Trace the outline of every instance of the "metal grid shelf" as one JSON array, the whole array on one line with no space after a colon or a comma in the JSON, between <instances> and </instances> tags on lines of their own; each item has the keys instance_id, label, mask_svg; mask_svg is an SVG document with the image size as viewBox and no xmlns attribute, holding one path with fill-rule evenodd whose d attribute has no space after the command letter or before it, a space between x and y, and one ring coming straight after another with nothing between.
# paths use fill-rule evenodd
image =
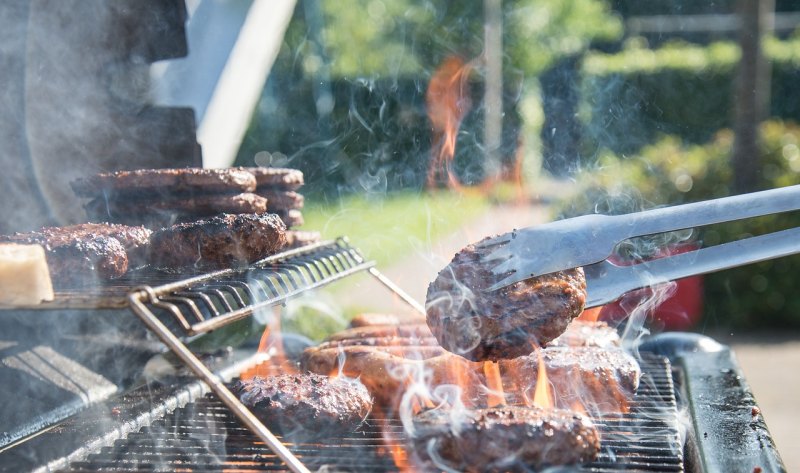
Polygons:
<instances>
[{"instance_id":1,"label":"metal grid shelf","mask_svg":"<svg viewBox=\"0 0 800 473\"><path fill-rule=\"evenodd\" d=\"M138 286L128 297L133 309L138 313L145 311L158 316L161 320L172 318L176 324L167 323L172 328L178 328L186 335L195 335L207 332L252 315L257 310L279 304L306 291L323 286L358 272L374 268L374 263L366 260L361 253L345 240L341 238L282 253L262 260L246 268L220 271L156 287Z\"/></svg>"},{"instance_id":2,"label":"metal grid shelf","mask_svg":"<svg viewBox=\"0 0 800 473\"><path fill-rule=\"evenodd\" d=\"M279 304L306 291L326 285L361 271L367 271L402 300L424 314L424 308L377 270L373 262L369 261L343 237L268 257L246 268L218 271L155 287L139 285L129 293L128 300L131 309L143 322L196 376L208 385L210 389L232 413L295 473L309 472L308 468L277 438L263 424L185 344L181 338L211 331L252 315L255 311Z\"/></svg>"}]
</instances>

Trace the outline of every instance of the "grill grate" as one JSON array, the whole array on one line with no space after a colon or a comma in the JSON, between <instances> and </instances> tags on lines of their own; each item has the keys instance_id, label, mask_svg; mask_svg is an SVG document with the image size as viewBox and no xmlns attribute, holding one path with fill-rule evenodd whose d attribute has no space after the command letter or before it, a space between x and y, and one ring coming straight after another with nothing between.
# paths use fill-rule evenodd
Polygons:
<instances>
[{"instance_id":1,"label":"grill grate","mask_svg":"<svg viewBox=\"0 0 800 473\"><path fill-rule=\"evenodd\" d=\"M185 335L195 335L205 333L249 316L260 309L278 304L305 291L323 286L352 274L373 268L374 263L366 260L361 253L344 239L338 239L285 252L262 260L245 269L219 271L156 287L140 287L132 294L134 310L142 310L154 314L175 332Z\"/></svg>"},{"instance_id":2,"label":"grill grate","mask_svg":"<svg viewBox=\"0 0 800 473\"><path fill-rule=\"evenodd\" d=\"M209 393L205 398L174 411L152 424L79 462L73 462L67 471L232 471L242 472L261 471L287 471L282 461L236 419L219 400ZM641 363L643 374L640 388L633 400L629 413L610 416L595 421L601 431L602 450L598 459L577 469L583 472L684 472L683 453L678 427L677 407L669 362L664 358L644 354ZM317 469L327 465L334 471L398 471L390 453L391 449L404 449L405 445L402 426L399 420L371 417L357 432L341 437L328 439L323 443L286 443L290 450L309 468Z\"/></svg>"}]
</instances>

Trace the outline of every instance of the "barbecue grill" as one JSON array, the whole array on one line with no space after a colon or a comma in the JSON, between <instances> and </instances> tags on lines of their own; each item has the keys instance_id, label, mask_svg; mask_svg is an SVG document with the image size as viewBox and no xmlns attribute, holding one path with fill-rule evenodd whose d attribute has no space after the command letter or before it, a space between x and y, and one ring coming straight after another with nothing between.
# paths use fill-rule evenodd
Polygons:
<instances>
[{"instance_id":1,"label":"barbecue grill","mask_svg":"<svg viewBox=\"0 0 800 473\"><path fill-rule=\"evenodd\" d=\"M363 471L398 471L398 463L390 452L399 450L408 457L401 421L373 413L357 432L312 443L285 442L281 437L263 438L265 430L235 398L231 399L227 387L244 371L265 362L265 354L240 349L197 356L186 345L211 330L218 329L294 297L359 272L368 272L394 293L420 310L420 306L377 270L374 265L344 238L286 252L263 260L249 267L198 275L153 287L142 285L143 276L131 280L127 300L133 312L188 367L171 377L130 389L118 397L109 398L64 420L54 416L33 434L0 450L0 465L9 471L289 471L283 447L306 468ZM684 333L653 335L639 345L643 379L628 413L608 415L594 419L602 433L602 453L595 462L579 466L579 471L639 471L643 472L708 471L780 471L784 468L763 420L730 350L707 337ZM89 294L63 293L34 316L55 317L59 311L96 300L106 305L93 311L131 312L119 306L121 285Z\"/></svg>"},{"instance_id":2,"label":"barbecue grill","mask_svg":"<svg viewBox=\"0 0 800 473\"><path fill-rule=\"evenodd\" d=\"M273 360L245 345L230 349L224 331L254 334L264 329L253 316L342 279L364 272L418 312L425 309L385 276L344 238L281 253L244 268L197 274L168 275L137 270L110 285L78 287L58 293L54 301L35 306L0 310L0 471L287 471L300 468L355 471L399 471L411 456L400 420L374 412L356 432L311 443L296 443L270 433L227 389L243 374ZM125 151L120 155L108 151L107 141L83 130L92 126L78 124L79 136L58 140L51 133L63 118L54 104L61 103L64 110L80 109L82 95L62 86L53 88L57 98L38 93L42 87L63 83L62 70L53 67L26 97L29 85L18 80L11 97L37 99L43 124L13 116L1 131L8 156L27 155L17 137L42 135L27 165L46 158L45 165L32 168L52 179L40 179L22 164L5 169L29 185L17 193L32 201L3 222L18 222L18 215L35 214L41 220L52 217L34 205L45 200L34 195L51 189L48 183L83 175L98 165L85 156L107 156L115 161L100 167L124 165L132 167L198 165L202 162L191 109L138 106L146 82L140 74L145 63L186 54L184 1L127 2L135 9L118 8L125 21L113 22L109 38L126 31L131 43L107 41L105 34L75 36L104 38L101 45L73 45L70 56L93 65L88 95L110 104L96 122L110 125ZM784 467L731 350L704 336L680 333L648 337L637 347L644 376L628 412L594 419L602 434L602 452L596 461L576 467L579 471L674 472L785 471ZM33 33L11 35L32 38L49 31L53 23L47 8L33 10ZM142 10L167 19L144 29L118 27L135 23ZM75 155L76 159L61 159L66 166L84 166L50 177L50 157ZM20 45L19 49L50 57L52 41ZM45 59L26 67L23 53L10 70L22 78L26 69L49 64ZM62 9L81 4L76 16L108 4L72 2ZM13 10L12 20L21 22L30 15L29 6ZM274 4L259 10L264 18L277 17ZM251 81L230 80L227 87L239 89ZM222 127L204 126L208 135ZM286 15L294 2L282 2ZM123 76L142 80L120 83ZM60 204L62 195L46 199ZM216 111L218 116L238 115Z\"/></svg>"}]
</instances>

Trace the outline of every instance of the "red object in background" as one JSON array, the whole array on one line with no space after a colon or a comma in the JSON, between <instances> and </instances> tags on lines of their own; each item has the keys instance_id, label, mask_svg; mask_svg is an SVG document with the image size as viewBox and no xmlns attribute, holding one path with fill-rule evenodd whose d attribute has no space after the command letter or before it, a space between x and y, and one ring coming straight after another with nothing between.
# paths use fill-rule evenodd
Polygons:
<instances>
[{"instance_id":1,"label":"red object in background","mask_svg":"<svg viewBox=\"0 0 800 473\"><path fill-rule=\"evenodd\" d=\"M649 309L647 315L649 324L664 330L684 331L694 326L701 318L703 306L703 276L693 276L676 281L675 286L667 297L653 308ZM652 289L642 289L625 295L619 301L600 307L596 314L597 319L609 322L615 322L620 321L630 316L637 306L647 300L652 294ZM695 250L699 247L695 244L683 244L669 247L665 250L659 252L654 259ZM634 262L611 261L616 264L629 265Z\"/></svg>"}]
</instances>

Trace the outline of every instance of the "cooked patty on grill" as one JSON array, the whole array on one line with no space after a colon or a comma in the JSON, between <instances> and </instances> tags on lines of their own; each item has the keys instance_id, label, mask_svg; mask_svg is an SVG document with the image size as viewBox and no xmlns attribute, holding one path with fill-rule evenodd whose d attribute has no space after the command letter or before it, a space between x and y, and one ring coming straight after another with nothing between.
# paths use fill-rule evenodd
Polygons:
<instances>
[{"instance_id":1,"label":"cooked patty on grill","mask_svg":"<svg viewBox=\"0 0 800 473\"><path fill-rule=\"evenodd\" d=\"M304 204L304 196L294 191L285 191L268 189L264 190L257 188L256 193L261 196L266 198L269 202L269 206L270 210L275 212L280 211L285 212L292 209L301 209Z\"/></svg>"},{"instance_id":2,"label":"cooked patty on grill","mask_svg":"<svg viewBox=\"0 0 800 473\"><path fill-rule=\"evenodd\" d=\"M341 378L332 379L326 376L309 373L305 374L285 374L266 377L256 377L250 380L237 382L231 391L268 427L293 438L313 438L345 433L353 431L362 423L372 408L372 400L365 386L356 380Z\"/></svg>"},{"instance_id":3,"label":"cooked patty on grill","mask_svg":"<svg viewBox=\"0 0 800 473\"><path fill-rule=\"evenodd\" d=\"M500 471L526 471L537 470L551 466L570 465L590 461L596 458L600 450L600 438L598 430L589 418L575 412L564 410L547 410L535 407L497 407L488 409L470 410L455 413L440 409L425 411L414 417L413 424L415 433L412 440L415 455L426 464L438 470L446 468L451 470L475 472Z\"/></svg>"},{"instance_id":4,"label":"cooked patty on grill","mask_svg":"<svg viewBox=\"0 0 800 473\"><path fill-rule=\"evenodd\" d=\"M144 224L159 219L165 222L171 222L177 220L195 219L223 213L265 213L268 206L268 199L252 193L241 193L239 194L213 194L160 198L156 195L154 199L147 198L133 199L124 197L112 198L98 197L88 202L84 207L90 219L110 219L115 221L136 222Z\"/></svg>"},{"instance_id":5,"label":"cooked patty on grill","mask_svg":"<svg viewBox=\"0 0 800 473\"><path fill-rule=\"evenodd\" d=\"M298 248L312 244L317 243L321 241L321 236L319 232L312 231L308 231L286 230L286 248Z\"/></svg>"},{"instance_id":6,"label":"cooked patty on grill","mask_svg":"<svg viewBox=\"0 0 800 473\"><path fill-rule=\"evenodd\" d=\"M255 176L258 188L268 188L284 190L296 190L304 184L304 177L302 172L296 169L286 168L258 167L245 167L241 169L249 172Z\"/></svg>"},{"instance_id":7,"label":"cooked patty on grill","mask_svg":"<svg viewBox=\"0 0 800 473\"><path fill-rule=\"evenodd\" d=\"M579 320L575 320L568 325L566 331L561 335L555 339L547 343L547 347L554 347L558 346L569 347L580 347L584 346L606 348L620 347L621 340L617 330L611 327L606 322L592 322Z\"/></svg>"},{"instance_id":8,"label":"cooked patty on grill","mask_svg":"<svg viewBox=\"0 0 800 473\"><path fill-rule=\"evenodd\" d=\"M129 265L127 253L121 243L116 238L99 236L78 240L46 249L46 256L49 268L55 285L59 287L73 283L93 282L96 278L102 280L109 280L119 278L127 272Z\"/></svg>"},{"instance_id":9,"label":"cooked patty on grill","mask_svg":"<svg viewBox=\"0 0 800 473\"><path fill-rule=\"evenodd\" d=\"M149 258L152 265L157 268L167 269L180 268L195 268L216 269L243 266L280 251L285 245L285 225L275 214L223 214L214 217L189 223L177 224L153 233Z\"/></svg>"},{"instance_id":10,"label":"cooked patty on grill","mask_svg":"<svg viewBox=\"0 0 800 473\"><path fill-rule=\"evenodd\" d=\"M472 360L490 360L509 359L529 354L538 346L542 346L562 334L571 320L582 312L586 299L586 283L582 268L558 272L524 280L493 292L485 291L498 279L481 260L480 250L475 245L469 245L457 254L429 286L426 299L427 323L444 348Z\"/></svg>"},{"instance_id":11,"label":"cooked patty on grill","mask_svg":"<svg viewBox=\"0 0 800 473\"><path fill-rule=\"evenodd\" d=\"M402 396L407 378L404 373L427 373L429 386L433 388L442 384L463 383L459 376L471 379L470 388L480 392L481 385L487 386L483 362L472 362L451 353L438 346L436 340L424 325L385 325L353 328L334 334L318 346L307 348L301 356L301 365L308 371L325 374L341 370L350 377L359 377L380 404L393 407ZM541 352L557 407L570 408L580 402L589 413L624 412L639 383L640 369L635 359L619 348L577 347L548 347ZM502 381L510 400L530 399L535 391L539 366L539 352L509 360L500 360L498 366Z\"/></svg>"},{"instance_id":12,"label":"cooked patty on grill","mask_svg":"<svg viewBox=\"0 0 800 473\"><path fill-rule=\"evenodd\" d=\"M350 328L362 327L379 326L391 325L389 326L404 325L425 325L425 320L424 316L415 313L411 315L403 315L379 313L363 313L357 315L350 320Z\"/></svg>"},{"instance_id":13,"label":"cooked patty on grill","mask_svg":"<svg viewBox=\"0 0 800 473\"><path fill-rule=\"evenodd\" d=\"M76 195L84 197L112 196L116 194L131 196L150 197L191 194L195 192L208 193L232 193L251 192L256 189L256 176L244 170L232 168L222 169L178 168L176 169L147 169L102 173L72 181L71 186Z\"/></svg>"},{"instance_id":14,"label":"cooked patty on grill","mask_svg":"<svg viewBox=\"0 0 800 473\"><path fill-rule=\"evenodd\" d=\"M302 226L305 222L301 211L297 209L293 209L285 210L278 209L276 210L270 209L270 212L278 215L284 222L288 228Z\"/></svg>"},{"instance_id":15,"label":"cooked patty on grill","mask_svg":"<svg viewBox=\"0 0 800 473\"><path fill-rule=\"evenodd\" d=\"M130 266L137 266L143 263L151 231L143 227L135 227L103 223L89 223L60 227L45 227L35 232L17 233L13 235L0 236L0 241L24 244L40 244L45 248L47 262L54 284L61 287L76 282L90 282L97 278L104 280L118 278L125 274Z\"/></svg>"},{"instance_id":16,"label":"cooked patty on grill","mask_svg":"<svg viewBox=\"0 0 800 473\"><path fill-rule=\"evenodd\" d=\"M569 407L579 403L588 413L628 412L629 403L639 386L641 371L639 364L631 355L618 348L607 349L594 347L554 347L541 350L547 376L552 386L556 404L560 407ZM531 398L535 389L539 367L538 353L527 356L501 362L501 370L526 390L525 396Z\"/></svg>"}]
</instances>

